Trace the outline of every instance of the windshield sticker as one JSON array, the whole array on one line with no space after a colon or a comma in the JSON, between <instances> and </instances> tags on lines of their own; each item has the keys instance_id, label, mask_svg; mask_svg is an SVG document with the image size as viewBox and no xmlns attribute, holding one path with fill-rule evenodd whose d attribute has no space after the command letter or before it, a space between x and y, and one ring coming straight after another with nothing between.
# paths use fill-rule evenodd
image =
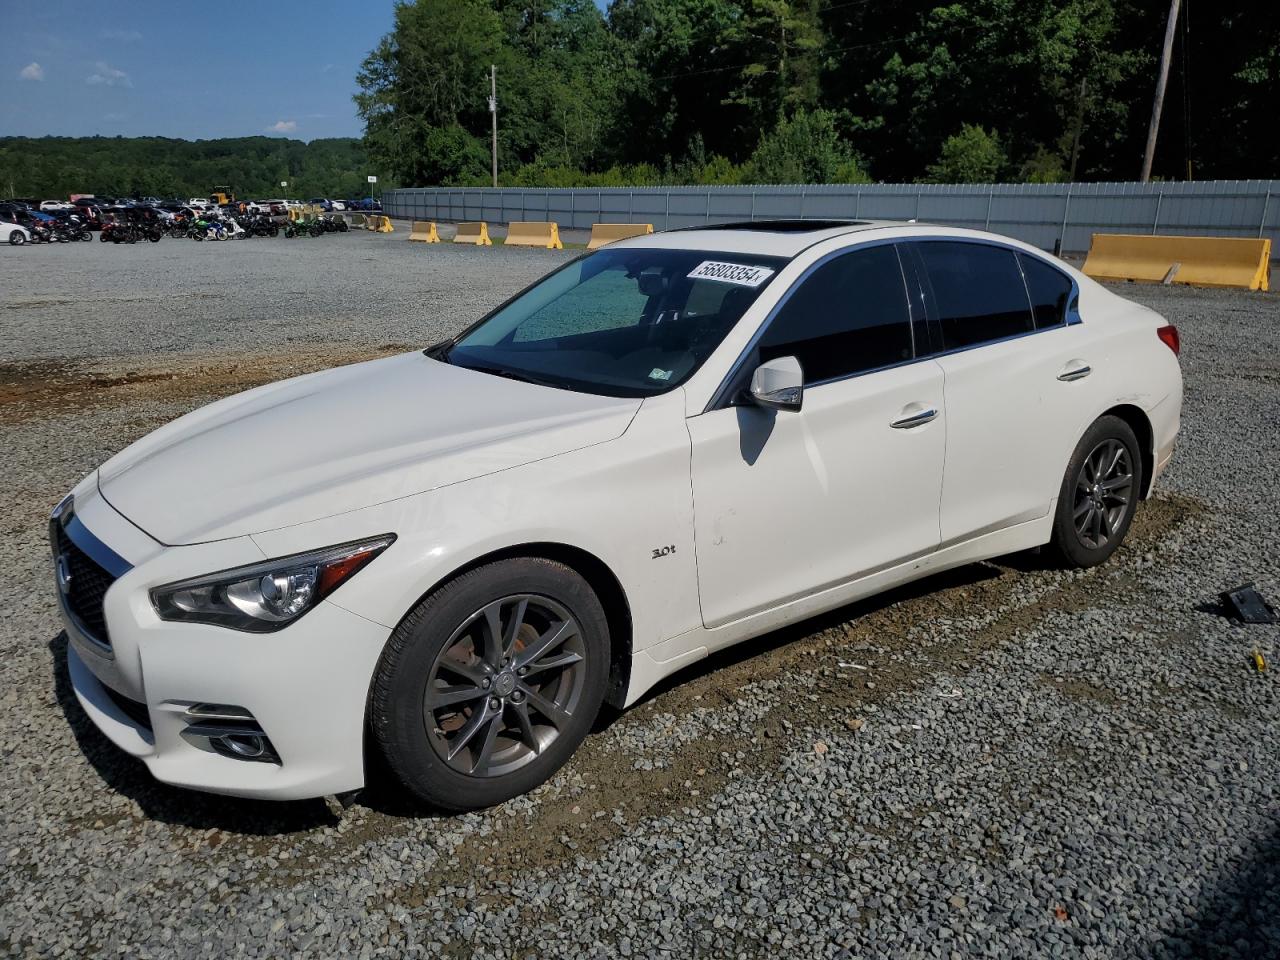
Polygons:
<instances>
[{"instance_id":1,"label":"windshield sticker","mask_svg":"<svg viewBox=\"0 0 1280 960\"><path fill-rule=\"evenodd\" d=\"M649 379L665 381L670 380L674 370L663 370L659 368L653 368L649 375Z\"/></svg>"},{"instance_id":2,"label":"windshield sticker","mask_svg":"<svg viewBox=\"0 0 1280 960\"><path fill-rule=\"evenodd\" d=\"M714 261L704 261L686 276L693 279L706 279L729 283L753 288L757 287L770 277L775 271L766 267Z\"/></svg>"}]
</instances>

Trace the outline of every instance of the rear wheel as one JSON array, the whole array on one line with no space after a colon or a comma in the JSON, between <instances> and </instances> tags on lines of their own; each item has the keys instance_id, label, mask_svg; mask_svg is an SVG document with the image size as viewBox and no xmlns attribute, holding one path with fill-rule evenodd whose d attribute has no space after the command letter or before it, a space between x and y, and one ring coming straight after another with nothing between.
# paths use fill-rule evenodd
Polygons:
<instances>
[{"instance_id":1,"label":"rear wheel","mask_svg":"<svg viewBox=\"0 0 1280 960\"><path fill-rule=\"evenodd\" d=\"M491 563L462 575L426 598L393 632L376 671L370 702L370 725L388 765L407 790L433 806L454 811L487 807L529 791L558 771L584 739L598 714L608 676L609 636L604 609L587 583L569 567L546 559L522 558Z\"/></svg>"},{"instance_id":2,"label":"rear wheel","mask_svg":"<svg viewBox=\"0 0 1280 960\"><path fill-rule=\"evenodd\" d=\"M1062 562L1069 566L1088 567L1104 563L1119 547L1131 524L1141 492L1142 466L1137 439L1128 424L1115 416L1104 416L1095 421L1078 444L1065 474L1055 514L1051 549Z\"/></svg>"}]
</instances>

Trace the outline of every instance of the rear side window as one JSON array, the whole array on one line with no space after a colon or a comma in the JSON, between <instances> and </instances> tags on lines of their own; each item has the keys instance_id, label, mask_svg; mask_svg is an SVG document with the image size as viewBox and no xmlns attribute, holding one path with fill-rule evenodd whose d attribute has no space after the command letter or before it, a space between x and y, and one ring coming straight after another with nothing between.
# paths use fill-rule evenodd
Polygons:
<instances>
[{"instance_id":1,"label":"rear side window","mask_svg":"<svg viewBox=\"0 0 1280 960\"><path fill-rule=\"evenodd\" d=\"M943 342L942 350L950 350L972 346L1034 331L1034 323L1016 252L1007 248L985 244L944 241L923 241L917 247L925 266L932 290Z\"/></svg>"},{"instance_id":2,"label":"rear side window","mask_svg":"<svg viewBox=\"0 0 1280 960\"><path fill-rule=\"evenodd\" d=\"M1037 258L1019 254L1033 311L1036 330L1065 324L1068 305L1073 287L1071 280L1063 273Z\"/></svg>"},{"instance_id":3,"label":"rear side window","mask_svg":"<svg viewBox=\"0 0 1280 960\"><path fill-rule=\"evenodd\" d=\"M913 356L910 317L903 278L896 250L892 245L881 245L841 255L816 268L791 294L771 322L760 343L760 363L784 356L797 356L801 364L806 384L842 377L910 360Z\"/></svg>"}]
</instances>

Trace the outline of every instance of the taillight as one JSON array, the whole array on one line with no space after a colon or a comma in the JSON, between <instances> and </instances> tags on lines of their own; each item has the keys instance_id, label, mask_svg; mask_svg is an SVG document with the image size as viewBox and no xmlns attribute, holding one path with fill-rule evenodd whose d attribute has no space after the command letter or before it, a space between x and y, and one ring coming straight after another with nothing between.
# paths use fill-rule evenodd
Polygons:
<instances>
[{"instance_id":1,"label":"taillight","mask_svg":"<svg viewBox=\"0 0 1280 960\"><path fill-rule=\"evenodd\" d=\"M1175 356L1180 355L1180 340L1179 333L1176 327L1170 323L1157 329L1157 335L1162 342L1171 349Z\"/></svg>"}]
</instances>

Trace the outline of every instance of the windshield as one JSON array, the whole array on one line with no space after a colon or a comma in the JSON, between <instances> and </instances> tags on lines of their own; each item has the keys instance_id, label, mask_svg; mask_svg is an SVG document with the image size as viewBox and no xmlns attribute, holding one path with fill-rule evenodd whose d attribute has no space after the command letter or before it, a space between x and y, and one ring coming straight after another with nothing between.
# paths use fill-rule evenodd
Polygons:
<instances>
[{"instance_id":1,"label":"windshield","mask_svg":"<svg viewBox=\"0 0 1280 960\"><path fill-rule=\"evenodd\" d=\"M592 253L553 273L465 333L437 358L449 363L550 386L621 397L644 397L666 392L689 378L705 361L786 262L779 258L702 251L626 248Z\"/></svg>"}]
</instances>

